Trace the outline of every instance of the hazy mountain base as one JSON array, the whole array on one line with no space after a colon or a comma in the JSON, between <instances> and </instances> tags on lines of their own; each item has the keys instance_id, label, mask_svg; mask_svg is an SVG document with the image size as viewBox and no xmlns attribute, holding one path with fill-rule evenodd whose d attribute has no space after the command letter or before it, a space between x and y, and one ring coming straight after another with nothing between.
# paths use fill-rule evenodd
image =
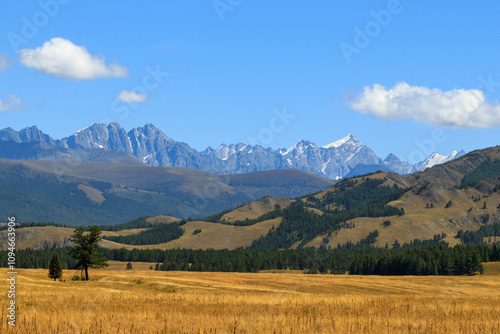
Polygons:
<instances>
[{"instance_id":1,"label":"hazy mountain base","mask_svg":"<svg viewBox=\"0 0 500 334\"><path fill-rule=\"evenodd\" d=\"M294 197L329 187L333 182L312 174L293 170L281 170L228 176L214 174L186 168L138 166L100 162L76 162L68 163L57 161L36 161L28 162L0 159L0 210L10 216L16 216L18 222L42 221L70 225L96 225L124 223L139 216L150 216L165 214L182 218L206 216L264 196Z\"/></svg>"}]
</instances>

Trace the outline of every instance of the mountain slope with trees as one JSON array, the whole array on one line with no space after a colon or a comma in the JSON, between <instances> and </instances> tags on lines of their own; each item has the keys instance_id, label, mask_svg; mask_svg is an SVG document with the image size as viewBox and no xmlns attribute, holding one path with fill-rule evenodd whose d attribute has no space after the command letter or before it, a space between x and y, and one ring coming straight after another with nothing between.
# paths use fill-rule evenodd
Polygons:
<instances>
[{"instance_id":1,"label":"mountain slope with trees","mask_svg":"<svg viewBox=\"0 0 500 334\"><path fill-rule=\"evenodd\" d=\"M149 246L162 249L181 248L208 249L248 247L259 249L288 249L312 247L321 248L334 248L366 243L383 248L398 248L406 244L413 245L448 244L452 246L464 242L458 231L492 230L488 227L500 222L500 173L496 162L500 157L500 147L475 151L451 162L431 168L423 172L405 176L391 173L379 172L340 181L326 190L306 195L279 207L268 206L261 216L257 217L247 204L233 210L221 211L200 221L190 221L179 227L186 231L177 239ZM260 172L255 175L243 175L240 179L231 177L230 186L241 186L251 178L258 184L264 175ZM105 247L117 248L134 246L107 241ZM151 227L145 225L135 233L131 230L127 234L137 234ZM220 218L237 214L237 220ZM463 182L472 179L473 183L463 187ZM143 243L139 248L150 247ZM274 178L279 183L281 178ZM156 184L149 179L150 184Z\"/></svg>"}]
</instances>

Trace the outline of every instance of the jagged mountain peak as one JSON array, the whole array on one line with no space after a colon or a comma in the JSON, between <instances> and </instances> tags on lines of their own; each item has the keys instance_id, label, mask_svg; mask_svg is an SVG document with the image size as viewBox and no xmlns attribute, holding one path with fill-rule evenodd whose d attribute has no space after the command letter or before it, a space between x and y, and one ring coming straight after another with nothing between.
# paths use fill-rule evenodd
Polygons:
<instances>
[{"instance_id":1,"label":"jagged mountain peak","mask_svg":"<svg viewBox=\"0 0 500 334\"><path fill-rule=\"evenodd\" d=\"M452 160L456 159L466 154L464 150L459 151L453 150L449 155L442 155L436 152L434 152L426 159L425 160L418 163L414 166L414 170L417 171L422 171L428 168L432 167L436 165L445 163Z\"/></svg>"},{"instance_id":2,"label":"jagged mountain peak","mask_svg":"<svg viewBox=\"0 0 500 334\"><path fill-rule=\"evenodd\" d=\"M135 128L130 131L129 130L129 134L134 134L135 136L142 135L146 136L147 137L155 137L155 138L159 137L165 140L170 142L174 142L174 140L165 135L161 130L152 124L148 123L144 125L145 126Z\"/></svg>"},{"instance_id":3,"label":"jagged mountain peak","mask_svg":"<svg viewBox=\"0 0 500 334\"><path fill-rule=\"evenodd\" d=\"M19 137L22 142L44 142L50 144L54 144L55 142L49 135L45 134L41 131L39 130L37 126L32 126L23 129L19 131Z\"/></svg>"},{"instance_id":4,"label":"jagged mountain peak","mask_svg":"<svg viewBox=\"0 0 500 334\"><path fill-rule=\"evenodd\" d=\"M389 162L399 162L402 160L394 154L392 153L390 153L384 160L384 161Z\"/></svg>"},{"instance_id":5,"label":"jagged mountain peak","mask_svg":"<svg viewBox=\"0 0 500 334\"><path fill-rule=\"evenodd\" d=\"M317 147L317 145L307 140L302 139L297 143L303 146L308 146Z\"/></svg>"},{"instance_id":6,"label":"jagged mountain peak","mask_svg":"<svg viewBox=\"0 0 500 334\"><path fill-rule=\"evenodd\" d=\"M322 148L326 149L333 148L337 148L343 145L348 142L356 143L360 143L358 139L353 135L351 133L341 139L326 145L322 146Z\"/></svg>"},{"instance_id":7,"label":"jagged mountain peak","mask_svg":"<svg viewBox=\"0 0 500 334\"><path fill-rule=\"evenodd\" d=\"M298 154L299 154L303 153L304 149L311 148L317 148L317 146L313 143L307 140L302 139L283 153L286 155L292 152L298 152Z\"/></svg>"},{"instance_id":8,"label":"jagged mountain peak","mask_svg":"<svg viewBox=\"0 0 500 334\"><path fill-rule=\"evenodd\" d=\"M22 141L19 136L19 133L10 127L8 127L1 130L0 131L0 140L4 141L11 140L17 142L22 142Z\"/></svg>"}]
</instances>

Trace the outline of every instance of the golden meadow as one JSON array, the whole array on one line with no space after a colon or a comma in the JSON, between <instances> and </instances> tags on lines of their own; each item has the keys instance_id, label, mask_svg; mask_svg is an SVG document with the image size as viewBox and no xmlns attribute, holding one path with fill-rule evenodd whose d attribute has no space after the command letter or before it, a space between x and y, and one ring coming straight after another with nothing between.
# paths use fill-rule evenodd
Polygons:
<instances>
[{"instance_id":1,"label":"golden meadow","mask_svg":"<svg viewBox=\"0 0 500 334\"><path fill-rule=\"evenodd\" d=\"M150 264L133 263L135 270L124 270L125 263L112 262L109 270L91 270L90 282L72 281L75 270L64 270L64 282L50 280L47 276L48 269L18 269L16 288L17 317L15 329L7 324L8 286L6 279L1 280L2 333L260 333L500 333L500 263L487 263L485 275L452 277L399 277L328 275L305 275L297 272L251 273L165 272L148 270ZM7 279L7 269L0 269L1 275Z\"/></svg>"}]
</instances>

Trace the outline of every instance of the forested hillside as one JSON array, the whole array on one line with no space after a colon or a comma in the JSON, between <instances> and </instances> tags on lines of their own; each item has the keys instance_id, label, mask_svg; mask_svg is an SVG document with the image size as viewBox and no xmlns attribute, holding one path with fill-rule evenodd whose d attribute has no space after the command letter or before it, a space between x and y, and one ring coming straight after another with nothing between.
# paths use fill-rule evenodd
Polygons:
<instances>
[{"instance_id":1,"label":"forested hillside","mask_svg":"<svg viewBox=\"0 0 500 334\"><path fill-rule=\"evenodd\" d=\"M294 170L270 171L230 176L220 175L179 167L152 167L144 165L129 165L104 162L78 161L67 162L61 161L21 161L0 159L0 210L10 216L16 216L18 222L52 222L69 226L108 225L124 223L141 216L169 215L181 218L199 218L222 211L265 196L295 197L330 187L334 183L316 175Z\"/></svg>"},{"instance_id":2,"label":"forested hillside","mask_svg":"<svg viewBox=\"0 0 500 334\"><path fill-rule=\"evenodd\" d=\"M499 168L500 148L493 148L472 152L454 161L431 168L423 172L405 176L383 172L378 172L341 181L326 190L299 197L294 200L265 197L257 201L239 205L232 209L220 211L201 220L189 220L183 225L154 226L148 218L138 218L114 228L110 226L104 227L111 232L103 244L107 247L155 247L163 249L180 248L204 249L245 248L257 249L348 248L358 245L366 245L384 248L400 248L406 245L447 245L452 246L463 243L495 243L498 232L495 226L500 222L500 173ZM43 180L32 188L35 194L54 194L49 196L63 196L50 189L51 184L67 187L76 203L92 203L90 196L78 188L78 177L65 178L63 183L46 176L42 169L32 181ZM15 165L4 169L3 183L21 182L27 178L17 177L20 172L35 174L28 167ZM91 188L105 196L117 194L115 185L102 181L86 179L86 189ZM247 183L250 178L259 183L267 179L264 172L255 176L247 175L241 176L233 185ZM131 202L119 215L131 211L136 214L147 210L147 205L134 210L135 202ZM113 203L112 196L100 203L93 203L99 211ZM151 187L157 187L158 176L153 175L147 183ZM63 237L50 244L65 245ZM175 177L162 180L173 186ZM81 165L76 174L84 175L86 171ZM120 188L127 192L135 192L130 186ZM29 233L21 231L20 236L31 238ZM114 175L105 179L123 177L123 173ZM275 182L285 185L287 181L282 179ZM30 244L30 247L46 247L42 245ZM40 184L50 184L45 190ZM176 200L188 200L180 195ZM66 239L69 232L65 230ZM92 225L87 222L83 226Z\"/></svg>"}]
</instances>

